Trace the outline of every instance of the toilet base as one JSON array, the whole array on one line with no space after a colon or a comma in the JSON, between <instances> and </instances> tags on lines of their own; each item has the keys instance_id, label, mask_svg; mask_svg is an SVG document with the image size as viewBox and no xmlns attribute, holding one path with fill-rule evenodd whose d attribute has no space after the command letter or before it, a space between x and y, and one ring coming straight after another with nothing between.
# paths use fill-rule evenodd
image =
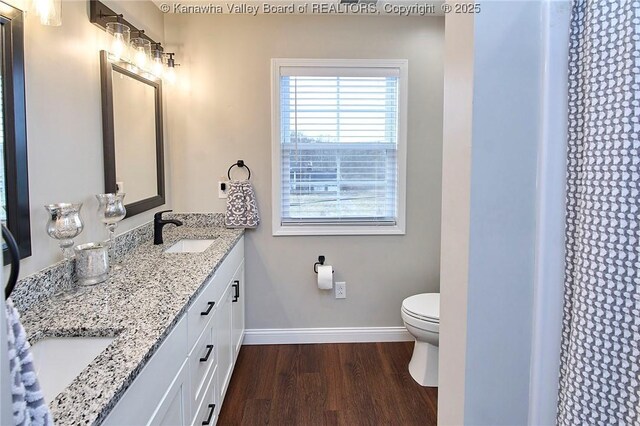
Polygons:
<instances>
[{"instance_id":1,"label":"toilet base","mask_svg":"<svg viewBox=\"0 0 640 426\"><path fill-rule=\"evenodd\" d=\"M413 379L422 386L431 387L438 387L438 358L439 348L431 344L424 342L416 341L415 344L412 357L409 366L409 371Z\"/></svg>"}]
</instances>

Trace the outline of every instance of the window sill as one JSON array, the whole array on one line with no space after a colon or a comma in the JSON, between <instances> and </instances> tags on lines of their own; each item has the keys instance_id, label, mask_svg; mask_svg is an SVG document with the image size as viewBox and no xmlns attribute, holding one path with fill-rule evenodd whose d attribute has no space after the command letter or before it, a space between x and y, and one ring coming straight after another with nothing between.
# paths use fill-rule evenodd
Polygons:
<instances>
[{"instance_id":1,"label":"window sill","mask_svg":"<svg viewBox=\"0 0 640 426\"><path fill-rule=\"evenodd\" d=\"M404 227L399 225L393 226L359 226L337 225L319 225L313 226L309 225L303 226L288 226L274 225L272 236L337 236L342 235L346 236L361 235L406 235Z\"/></svg>"}]
</instances>

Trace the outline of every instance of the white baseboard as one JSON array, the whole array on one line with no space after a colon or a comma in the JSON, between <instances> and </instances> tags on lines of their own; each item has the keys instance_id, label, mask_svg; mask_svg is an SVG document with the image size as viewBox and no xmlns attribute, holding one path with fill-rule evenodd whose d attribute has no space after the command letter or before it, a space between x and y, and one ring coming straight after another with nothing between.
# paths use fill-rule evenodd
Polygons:
<instances>
[{"instance_id":1,"label":"white baseboard","mask_svg":"<svg viewBox=\"0 0 640 426\"><path fill-rule=\"evenodd\" d=\"M280 329L246 329L243 345L290 344L331 343L383 342L390 342L413 341L413 337L409 334L405 327L357 327L353 328L302 328Z\"/></svg>"}]
</instances>

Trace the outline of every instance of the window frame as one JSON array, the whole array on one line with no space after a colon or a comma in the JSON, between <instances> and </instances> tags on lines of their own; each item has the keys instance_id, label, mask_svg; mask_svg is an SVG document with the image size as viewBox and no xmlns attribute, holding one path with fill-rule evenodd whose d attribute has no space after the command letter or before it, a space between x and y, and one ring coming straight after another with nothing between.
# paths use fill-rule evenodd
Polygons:
<instances>
[{"instance_id":1,"label":"window frame","mask_svg":"<svg viewBox=\"0 0 640 426\"><path fill-rule=\"evenodd\" d=\"M271 61L271 74L272 166L272 236L352 235L406 235L406 179L407 145L408 89L408 60L404 59L307 59L275 58ZM280 70L284 67L379 68L395 68L399 70L398 89L398 123L397 146L397 192L396 203L397 219L395 225L368 224L364 225L342 224L306 224L282 225L281 196L282 181L281 162L281 139Z\"/></svg>"}]
</instances>

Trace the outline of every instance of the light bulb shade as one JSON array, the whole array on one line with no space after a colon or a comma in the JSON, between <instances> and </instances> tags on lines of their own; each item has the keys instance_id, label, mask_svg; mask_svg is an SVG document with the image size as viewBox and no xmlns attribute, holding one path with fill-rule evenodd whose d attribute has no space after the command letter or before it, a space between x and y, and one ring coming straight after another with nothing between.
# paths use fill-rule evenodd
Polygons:
<instances>
[{"instance_id":1,"label":"light bulb shade","mask_svg":"<svg viewBox=\"0 0 640 426\"><path fill-rule=\"evenodd\" d=\"M159 78L161 78L164 71L164 64L162 56L158 57L154 57L152 64L151 71L151 73L155 76Z\"/></svg>"},{"instance_id":2,"label":"light bulb shade","mask_svg":"<svg viewBox=\"0 0 640 426\"><path fill-rule=\"evenodd\" d=\"M149 70L151 63L151 43L149 40L139 37L131 39L130 47L131 46L131 58L135 66L143 70Z\"/></svg>"},{"instance_id":3,"label":"light bulb shade","mask_svg":"<svg viewBox=\"0 0 640 426\"><path fill-rule=\"evenodd\" d=\"M130 41L130 29L128 26L118 22L110 22L106 24L106 31L109 37L109 45L108 50L113 59L118 60L127 59Z\"/></svg>"},{"instance_id":4,"label":"light bulb shade","mask_svg":"<svg viewBox=\"0 0 640 426\"><path fill-rule=\"evenodd\" d=\"M30 11L37 15L41 24L49 26L59 26L62 24L61 13L61 0L31 0Z\"/></svg>"},{"instance_id":5,"label":"light bulb shade","mask_svg":"<svg viewBox=\"0 0 640 426\"><path fill-rule=\"evenodd\" d=\"M177 77L175 67L171 66L168 66L164 73L164 79L171 84L175 84Z\"/></svg>"}]
</instances>

